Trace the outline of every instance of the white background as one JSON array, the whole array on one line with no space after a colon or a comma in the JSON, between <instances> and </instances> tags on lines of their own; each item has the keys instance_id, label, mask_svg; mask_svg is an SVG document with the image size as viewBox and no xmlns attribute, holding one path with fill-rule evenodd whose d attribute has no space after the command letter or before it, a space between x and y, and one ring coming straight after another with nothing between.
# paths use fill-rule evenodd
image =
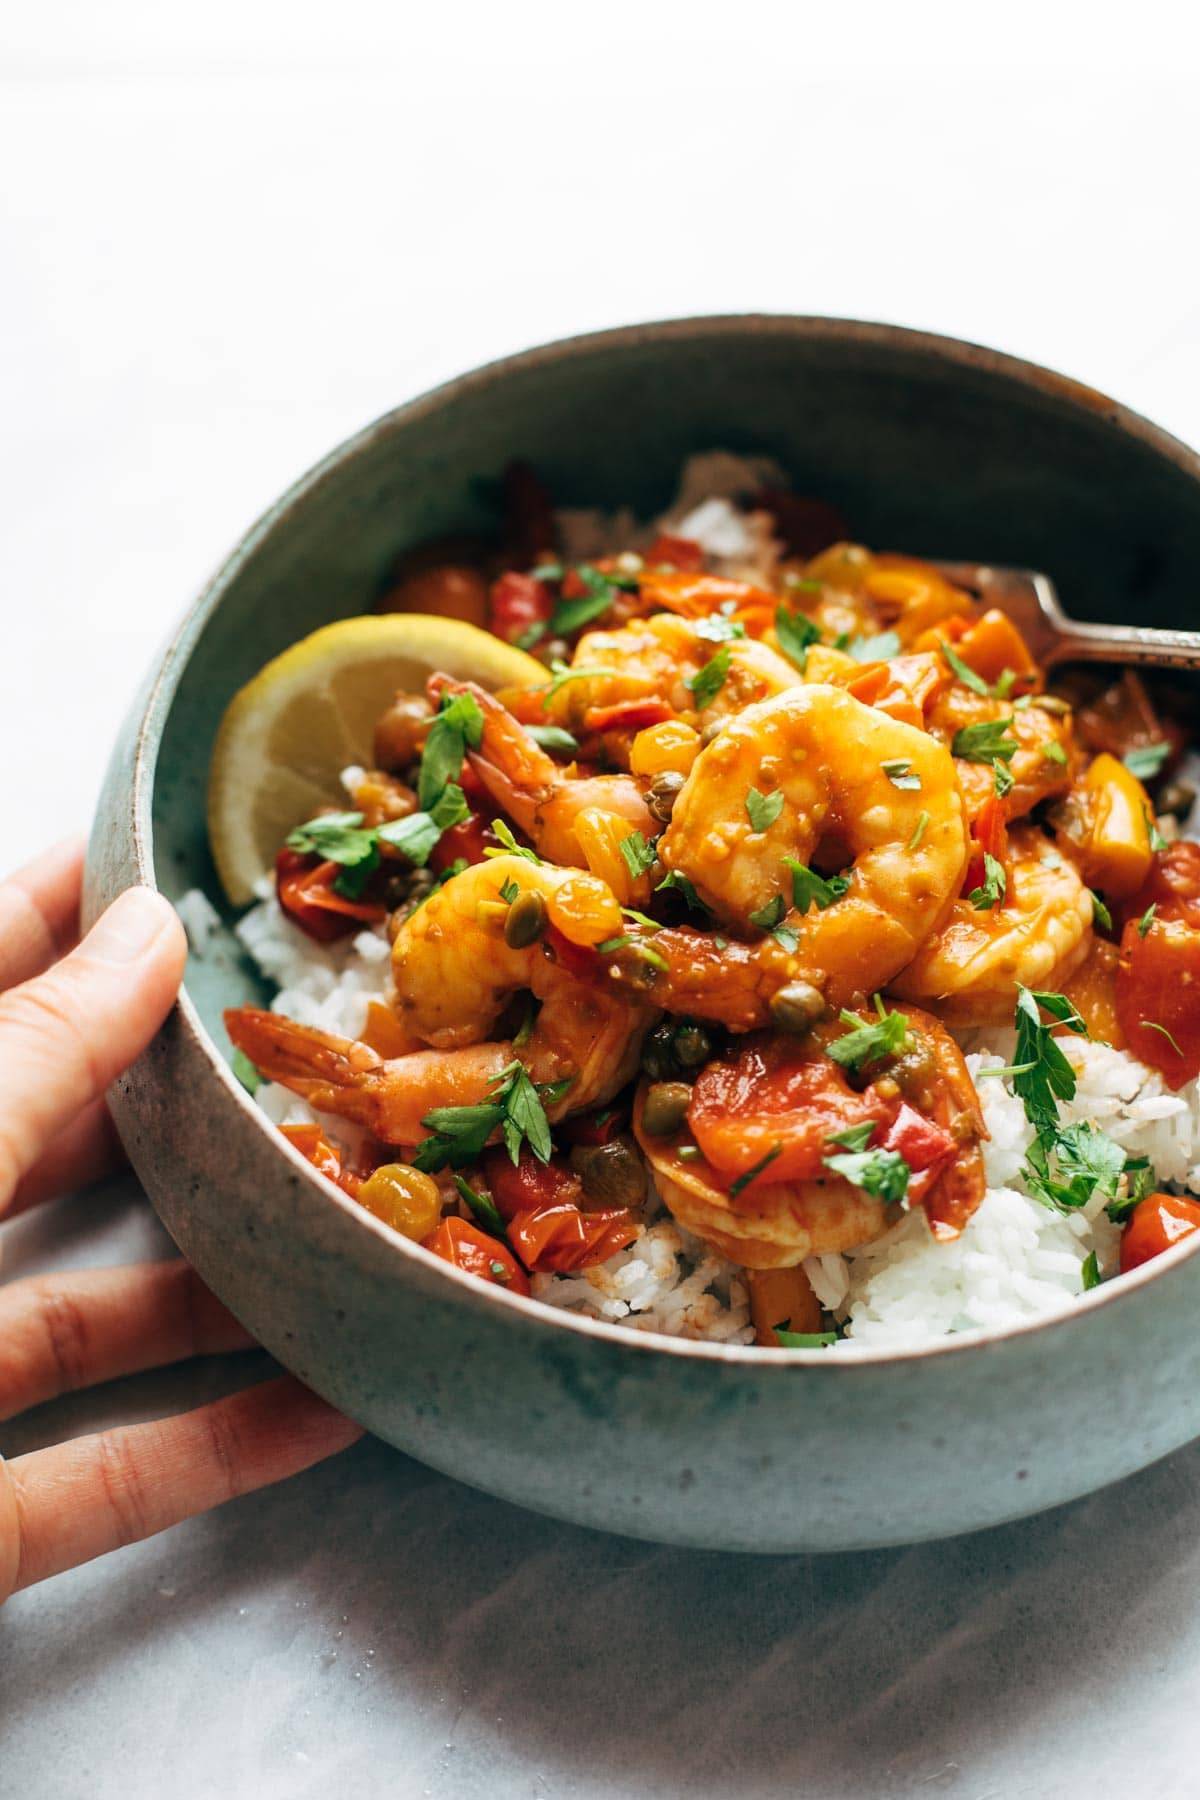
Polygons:
<instances>
[{"instance_id":1,"label":"white background","mask_svg":"<svg viewBox=\"0 0 1200 1800\"><path fill-rule=\"evenodd\" d=\"M156 645L225 550L277 492L336 441L422 387L494 355L580 329L693 312L777 309L882 318L988 342L1079 375L1194 441L1200 437L1200 289L1194 55L1166 7L790 4L316 5L11 2L0 22L0 747L5 862L87 819L116 722ZM335 1773L398 1793L671 1793L672 1729L697 1679L680 1644L697 1629L673 1595L678 1578L755 1639L752 1593L764 1636L741 1660L708 1617L698 1639L722 1677L704 1703L748 1752L740 1779L716 1756L684 1759L693 1792L776 1792L773 1771L807 1793L1186 1793L1190 1779L1174 1702L1196 1694L1195 1559L1180 1524L1200 1463L1182 1459L1126 1488L1145 1532L1112 1496L962 1548L712 1575L713 1559L672 1558L526 1522L370 1449L227 1526L213 1520L16 1604L7 1661L30 1671L19 1744L27 1792L152 1795L170 1742L192 1793L307 1793ZM390 1620L417 1604L435 1638L401 1642L392 1681L373 1708L314 1677L351 1590L387 1639L357 1572L389 1509L429 1550L398 1565ZM490 1545L460 1605L421 1587L444 1551L438 1519L465 1511ZM547 1627L562 1634L543 1693L496 1684L494 1655ZM73 1219L72 1258L105 1261L146 1229L117 1209ZM551 1728L556 1678L578 1665L591 1675L570 1689L575 1739L596 1752L583 1768ZM644 1752L627 1767L595 1721L613 1688ZM320 1493L346 1557L315 1548L303 1494ZM828 1650L812 1665L788 1634L806 1610ZM1085 1663L1121 1643L1140 1671L1127 1691L1120 1657L1091 1683ZM650 1671L618 1649L622 1619L656 1646ZM810 1701L798 1734L786 1682L794 1660ZM474 1736L459 1764L442 1747L466 1709ZM496 1561L496 1532L524 1547L526 1574ZM162 1616L176 1558L188 1598ZM560 1598L583 1584L578 1638ZM311 1606L321 1628L306 1640L290 1609ZM127 1766L94 1763L113 1742L130 1748ZM76 1606L89 1624L87 1661L79 1664ZM403 1742L411 1790L385 1753ZM891 1651L865 1687L881 1630ZM65 1657L77 1699L56 1690Z\"/></svg>"}]
</instances>

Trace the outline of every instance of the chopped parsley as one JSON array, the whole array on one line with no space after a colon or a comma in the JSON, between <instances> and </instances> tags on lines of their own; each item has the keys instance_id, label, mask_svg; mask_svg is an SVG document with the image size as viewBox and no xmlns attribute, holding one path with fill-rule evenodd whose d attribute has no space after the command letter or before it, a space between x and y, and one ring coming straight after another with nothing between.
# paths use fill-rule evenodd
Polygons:
<instances>
[{"instance_id":1,"label":"chopped parsley","mask_svg":"<svg viewBox=\"0 0 1200 1800\"><path fill-rule=\"evenodd\" d=\"M1096 1252L1092 1250L1081 1264L1081 1280L1082 1290L1086 1292L1100 1285L1102 1279L1100 1273Z\"/></svg>"},{"instance_id":2,"label":"chopped parsley","mask_svg":"<svg viewBox=\"0 0 1200 1800\"><path fill-rule=\"evenodd\" d=\"M706 640L718 643L723 643L746 637L746 630L744 624L719 615L711 615L696 622L694 628L697 635Z\"/></svg>"},{"instance_id":3,"label":"chopped parsley","mask_svg":"<svg viewBox=\"0 0 1200 1800\"><path fill-rule=\"evenodd\" d=\"M1144 1018L1138 1022L1143 1028L1150 1029L1160 1034L1166 1039L1177 1056L1182 1059L1184 1054L1177 1041L1168 1029L1160 1023Z\"/></svg>"},{"instance_id":4,"label":"chopped parsley","mask_svg":"<svg viewBox=\"0 0 1200 1800\"><path fill-rule=\"evenodd\" d=\"M1140 780L1152 779L1159 774L1168 755L1171 746L1163 740L1131 749L1122 758L1124 765L1130 773Z\"/></svg>"},{"instance_id":5,"label":"chopped parsley","mask_svg":"<svg viewBox=\"0 0 1200 1800\"><path fill-rule=\"evenodd\" d=\"M853 638L847 646L849 654L856 660L864 663L881 660L887 660L898 655L901 648L900 638L896 632L890 630L878 634Z\"/></svg>"},{"instance_id":6,"label":"chopped parsley","mask_svg":"<svg viewBox=\"0 0 1200 1800\"><path fill-rule=\"evenodd\" d=\"M1068 762L1067 752L1057 740L1052 739L1046 741L1041 747L1042 759L1065 767Z\"/></svg>"},{"instance_id":7,"label":"chopped parsley","mask_svg":"<svg viewBox=\"0 0 1200 1800\"><path fill-rule=\"evenodd\" d=\"M997 759L993 765L994 789L998 797L1004 797L1011 791L1014 785L1014 778L1010 769L1004 761Z\"/></svg>"},{"instance_id":8,"label":"chopped parsley","mask_svg":"<svg viewBox=\"0 0 1200 1800\"><path fill-rule=\"evenodd\" d=\"M881 762L880 768L895 788L903 790L920 790L922 786L921 777L912 770L911 761L907 759L895 759Z\"/></svg>"},{"instance_id":9,"label":"chopped parsley","mask_svg":"<svg viewBox=\"0 0 1200 1800\"><path fill-rule=\"evenodd\" d=\"M1057 1129L1059 1099L1071 1100L1076 1092L1076 1073L1053 1035L1053 1029L1042 1021L1041 1010L1047 1010L1055 1020L1078 1034L1087 1035L1086 1027L1076 1010L1064 995L1034 992L1019 985L1016 1012L1016 1058L1013 1089L1023 1103L1027 1117L1037 1131L1055 1133Z\"/></svg>"},{"instance_id":10,"label":"chopped parsley","mask_svg":"<svg viewBox=\"0 0 1200 1800\"><path fill-rule=\"evenodd\" d=\"M1103 929L1111 931L1113 927L1113 921L1111 913L1101 895L1095 890L1090 890L1093 903L1093 921Z\"/></svg>"},{"instance_id":11,"label":"chopped parsley","mask_svg":"<svg viewBox=\"0 0 1200 1800\"><path fill-rule=\"evenodd\" d=\"M1006 762L1011 760L1019 747L1017 740L1008 735L1008 729L1014 722L1012 715L1004 719L988 720L964 727L956 732L951 743L951 754L964 760L983 763Z\"/></svg>"},{"instance_id":12,"label":"chopped parsley","mask_svg":"<svg viewBox=\"0 0 1200 1800\"><path fill-rule=\"evenodd\" d=\"M916 825L907 845L909 851L916 850L920 844L930 823L930 816L927 811L921 810Z\"/></svg>"},{"instance_id":13,"label":"chopped parsley","mask_svg":"<svg viewBox=\"0 0 1200 1800\"><path fill-rule=\"evenodd\" d=\"M778 818L782 810L784 798L781 789L765 795L752 786L746 796L745 805L752 829L756 833L765 832Z\"/></svg>"},{"instance_id":14,"label":"chopped parsley","mask_svg":"<svg viewBox=\"0 0 1200 1800\"><path fill-rule=\"evenodd\" d=\"M850 885L849 879L838 874L825 879L795 858L788 856L782 860L791 873L794 905L801 913L807 913L814 903L822 911L846 894Z\"/></svg>"},{"instance_id":15,"label":"chopped parsley","mask_svg":"<svg viewBox=\"0 0 1200 1800\"><path fill-rule=\"evenodd\" d=\"M535 1087L523 1065L514 1060L493 1080L491 1098L476 1105L435 1108L421 1120L431 1136L418 1145L412 1157L413 1166L430 1174L446 1167L459 1168L478 1159L493 1133L499 1130L513 1165L518 1162L522 1145L527 1142L538 1161L548 1162L553 1148L544 1103L554 1104L566 1092L571 1080Z\"/></svg>"},{"instance_id":16,"label":"chopped parsley","mask_svg":"<svg viewBox=\"0 0 1200 1800\"><path fill-rule=\"evenodd\" d=\"M449 785L458 781L468 747L478 748L482 740L484 717L477 702L468 692L452 695L443 692L440 709L428 731L422 753L418 778L417 798L421 810L430 813Z\"/></svg>"},{"instance_id":17,"label":"chopped parsley","mask_svg":"<svg viewBox=\"0 0 1200 1800\"><path fill-rule=\"evenodd\" d=\"M689 878L677 871L672 870L656 885L655 892L677 891L690 909L707 914L710 910L699 896L694 885Z\"/></svg>"},{"instance_id":18,"label":"chopped parsley","mask_svg":"<svg viewBox=\"0 0 1200 1800\"><path fill-rule=\"evenodd\" d=\"M1126 1195L1111 1200L1105 1208L1106 1215L1114 1224L1123 1224L1139 1203L1156 1188L1157 1177L1148 1156L1127 1156L1124 1168Z\"/></svg>"},{"instance_id":19,"label":"chopped parsley","mask_svg":"<svg viewBox=\"0 0 1200 1800\"><path fill-rule=\"evenodd\" d=\"M598 665L574 667L557 658L552 660L550 665L552 680L536 691L541 694L543 710L562 687L571 682L582 679L603 678L618 678L624 673L620 669Z\"/></svg>"},{"instance_id":20,"label":"chopped parsley","mask_svg":"<svg viewBox=\"0 0 1200 1800\"><path fill-rule=\"evenodd\" d=\"M731 649L726 643L691 677L684 683L691 693L697 710L702 710L711 704L724 685L731 663Z\"/></svg>"},{"instance_id":21,"label":"chopped parsley","mask_svg":"<svg viewBox=\"0 0 1200 1800\"><path fill-rule=\"evenodd\" d=\"M1156 818L1148 807L1144 807L1143 810L1151 851L1157 853L1167 849L1167 841L1158 826Z\"/></svg>"},{"instance_id":22,"label":"chopped parsley","mask_svg":"<svg viewBox=\"0 0 1200 1800\"><path fill-rule=\"evenodd\" d=\"M497 818L492 821L492 830L498 841L498 846L489 846L484 849L484 857L492 857L508 854L513 854L533 863L540 864L543 860L532 849L518 844L509 826L504 820Z\"/></svg>"},{"instance_id":23,"label":"chopped parsley","mask_svg":"<svg viewBox=\"0 0 1200 1800\"><path fill-rule=\"evenodd\" d=\"M904 1048L908 1038L908 1017L901 1013L888 1011L880 995L876 994L874 999L877 1015L875 1020L865 1023L854 1013L844 1010L839 1013L840 1022L852 1028L846 1034L826 1045L826 1053L841 1066L857 1070L876 1060L896 1054Z\"/></svg>"},{"instance_id":24,"label":"chopped parsley","mask_svg":"<svg viewBox=\"0 0 1200 1800\"><path fill-rule=\"evenodd\" d=\"M1136 928L1139 937L1144 939L1150 930L1156 914L1157 908L1156 903L1152 903L1138 920Z\"/></svg>"},{"instance_id":25,"label":"chopped parsley","mask_svg":"<svg viewBox=\"0 0 1200 1800\"><path fill-rule=\"evenodd\" d=\"M620 853L631 877L636 880L653 866L657 859L657 841L648 841L640 830L635 830L619 841Z\"/></svg>"},{"instance_id":26,"label":"chopped parsley","mask_svg":"<svg viewBox=\"0 0 1200 1800\"><path fill-rule=\"evenodd\" d=\"M459 1193L483 1228L493 1235L503 1240L506 1236L505 1222L487 1190L474 1190L462 1174L452 1171L452 1178Z\"/></svg>"},{"instance_id":27,"label":"chopped parsley","mask_svg":"<svg viewBox=\"0 0 1200 1800\"><path fill-rule=\"evenodd\" d=\"M510 878L506 878L499 890L501 899L511 905L518 898L521 891L517 883Z\"/></svg>"},{"instance_id":28,"label":"chopped parsley","mask_svg":"<svg viewBox=\"0 0 1200 1800\"><path fill-rule=\"evenodd\" d=\"M360 812L343 812L320 815L293 830L286 839L286 847L300 853L318 855L324 860L340 864L341 868L333 883L335 891L350 899L358 899L364 891L368 878L380 863L379 831L363 826L364 815Z\"/></svg>"},{"instance_id":29,"label":"chopped parsley","mask_svg":"<svg viewBox=\"0 0 1200 1800\"><path fill-rule=\"evenodd\" d=\"M1109 1201L1115 1200L1126 1159L1124 1149L1097 1127L1084 1120L1066 1129L1041 1130L1031 1143L1022 1173L1031 1196L1043 1205L1062 1212L1076 1211L1087 1205L1098 1191Z\"/></svg>"},{"instance_id":30,"label":"chopped parsley","mask_svg":"<svg viewBox=\"0 0 1200 1800\"><path fill-rule=\"evenodd\" d=\"M838 1334L834 1332L812 1333L795 1333L780 1327L774 1327L774 1333L778 1347L794 1350L816 1349L831 1346L839 1341Z\"/></svg>"},{"instance_id":31,"label":"chopped parsley","mask_svg":"<svg viewBox=\"0 0 1200 1800\"><path fill-rule=\"evenodd\" d=\"M729 1193L732 1198L737 1196L782 1153L783 1145L778 1141L754 1166L730 1185Z\"/></svg>"},{"instance_id":32,"label":"chopped parsley","mask_svg":"<svg viewBox=\"0 0 1200 1800\"><path fill-rule=\"evenodd\" d=\"M782 603L775 613L775 630L780 649L801 673L805 671L809 646L822 640L822 631L806 615L793 613Z\"/></svg>"},{"instance_id":33,"label":"chopped parsley","mask_svg":"<svg viewBox=\"0 0 1200 1800\"><path fill-rule=\"evenodd\" d=\"M568 731L560 727L552 725L536 725L525 727L528 733L540 747L549 752L556 752L573 756L579 749L578 740Z\"/></svg>"},{"instance_id":34,"label":"chopped parsley","mask_svg":"<svg viewBox=\"0 0 1200 1800\"><path fill-rule=\"evenodd\" d=\"M262 1084L262 1077L256 1066L244 1052L235 1048L231 1060L232 1073L249 1094L254 1095Z\"/></svg>"},{"instance_id":35,"label":"chopped parsley","mask_svg":"<svg viewBox=\"0 0 1200 1800\"><path fill-rule=\"evenodd\" d=\"M905 1202L911 1169L900 1152L878 1148L857 1152L844 1152L822 1158L824 1166L870 1195L890 1203Z\"/></svg>"},{"instance_id":36,"label":"chopped parsley","mask_svg":"<svg viewBox=\"0 0 1200 1800\"><path fill-rule=\"evenodd\" d=\"M826 1142L840 1146L850 1152L859 1153L866 1149L876 1129L876 1122L869 1120L829 1136Z\"/></svg>"},{"instance_id":37,"label":"chopped parsley","mask_svg":"<svg viewBox=\"0 0 1200 1800\"><path fill-rule=\"evenodd\" d=\"M765 932L772 932L781 924L786 908L783 894L776 894L769 902L749 914L749 922Z\"/></svg>"},{"instance_id":38,"label":"chopped parsley","mask_svg":"<svg viewBox=\"0 0 1200 1800\"><path fill-rule=\"evenodd\" d=\"M609 609L623 584L612 580L586 562L575 566L574 574L585 590L581 596L559 599L549 620L536 622L523 631L516 640L519 648L529 650L547 635L567 637ZM543 571L534 571L536 580L561 580L565 572L561 565L543 565Z\"/></svg>"},{"instance_id":39,"label":"chopped parsley","mask_svg":"<svg viewBox=\"0 0 1200 1800\"><path fill-rule=\"evenodd\" d=\"M772 930L771 935L780 946L790 954L794 954L799 946L799 935L793 927L781 923Z\"/></svg>"},{"instance_id":40,"label":"chopped parsley","mask_svg":"<svg viewBox=\"0 0 1200 1800\"><path fill-rule=\"evenodd\" d=\"M984 882L970 891L967 898L973 908L981 911L993 909L1002 902L1006 894L1007 880L1005 868L991 853L984 851Z\"/></svg>"},{"instance_id":41,"label":"chopped parsley","mask_svg":"<svg viewBox=\"0 0 1200 1800\"><path fill-rule=\"evenodd\" d=\"M979 696L992 698L992 691L987 682L962 659L947 641L943 641L940 647L944 658L952 670L957 680Z\"/></svg>"},{"instance_id":42,"label":"chopped parsley","mask_svg":"<svg viewBox=\"0 0 1200 1800\"><path fill-rule=\"evenodd\" d=\"M378 828L378 840L397 850L416 866L423 866L444 832L467 819L470 813L463 791L456 783L450 783L443 790L430 809L417 811L402 819L385 823Z\"/></svg>"}]
</instances>

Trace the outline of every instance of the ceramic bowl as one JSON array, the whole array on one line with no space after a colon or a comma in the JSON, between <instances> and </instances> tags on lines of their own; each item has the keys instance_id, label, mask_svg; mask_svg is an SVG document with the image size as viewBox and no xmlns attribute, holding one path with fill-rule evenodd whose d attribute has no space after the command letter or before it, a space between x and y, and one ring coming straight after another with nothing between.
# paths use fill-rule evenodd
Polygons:
<instances>
[{"instance_id":1,"label":"ceramic bowl","mask_svg":"<svg viewBox=\"0 0 1200 1800\"><path fill-rule=\"evenodd\" d=\"M389 1442L466 1482L552 1515L628 1534L693 1546L774 1552L875 1546L961 1532L1041 1510L1126 1475L1200 1433L1194 1326L1200 1298L1200 1260L1181 1249L1053 1320L899 1356L838 1357L683 1342L568 1317L465 1277L369 1218L281 1141L230 1074L220 1009L260 994L228 931L188 972L182 997L159 1038L115 1088L111 1105L132 1160L169 1232L208 1283L283 1364ZM86 895L92 916L132 881L157 884L172 900L194 886L221 902L204 835L204 783L215 730L228 699L267 659L323 622L370 609L397 551L422 539L492 524L497 474L514 454L530 459L563 504L660 508L687 453L716 446L774 454L797 485L840 506L864 541L892 549L1044 567L1079 617L1192 624L1200 553L1200 464L1189 450L1105 397L1054 374L974 346L881 326L815 318L743 317L664 322L560 342L484 368L394 411L331 454L255 526L193 607L149 679L112 758L91 847Z\"/></svg>"}]
</instances>

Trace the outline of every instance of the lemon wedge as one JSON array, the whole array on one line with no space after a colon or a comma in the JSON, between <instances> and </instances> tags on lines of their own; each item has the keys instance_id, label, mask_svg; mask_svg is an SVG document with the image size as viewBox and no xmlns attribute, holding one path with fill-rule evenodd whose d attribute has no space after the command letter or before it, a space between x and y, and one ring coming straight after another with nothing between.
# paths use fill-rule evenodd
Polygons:
<instances>
[{"instance_id":1,"label":"lemon wedge","mask_svg":"<svg viewBox=\"0 0 1200 1800\"><path fill-rule=\"evenodd\" d=\"M345 798L338 776L350 764L370 765L373 726L398 691L421 692L428 676L436 670L493 690L505 686L531 686L548 679L544 666L529 655L464 622L422 614L387 614L348 618L315 631L269 662L231 701L218 730L209 777L208 828L218 875L232 904L246 904L288 832L322 808Z\"/></svg>"}]
</instances>

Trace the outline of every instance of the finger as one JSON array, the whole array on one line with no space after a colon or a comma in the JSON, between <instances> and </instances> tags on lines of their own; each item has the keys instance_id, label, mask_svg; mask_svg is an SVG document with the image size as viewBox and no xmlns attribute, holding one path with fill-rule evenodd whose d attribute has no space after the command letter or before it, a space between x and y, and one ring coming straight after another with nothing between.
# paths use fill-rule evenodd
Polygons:
<instances>
[{"instance_id":1,"label":"finger","mask_svg":"<svg viewBox=\"0 0 1200 1800\"><path fill-rule=\"evenodd\" d=\"M20 1280L0 1289L0 1420L66 1392L196 1355L217 1354L250 1346L255 1341L202 1283L193 1269L181 1259L167 1263L79 1271Z\"/></svg>"},{"instance_id":2,"label":"finger","mask_svg":"<svg viewBox=\"0 0 1200 1800\"><path fill-rule=\"evenodd\" d=\"M83 840L73 838L53 847L0 884L0 989L5 989L36 976L70 948L77 936L84 852Z\"/></svg>"},{"instance_id":3,"label":"finger","mask_svg":"<svg viewBox=\"0 0 1200 1800\"><path fill-rule=\"evenodd\" d=\"M100 1097L92 1102L65 1127L38 1162L18 1183L8 1210L11 1217L41 1202L84 1188L125 1166L126 1158L104 1099Z\"/></svg>"},{"instance_id":4,"label":"finger","mask_svg":"<svg viewBox=\"0 0 1200 1800\"><path fill-rule=\"evenodd\" d=\"M186 942L180 922L164 897L146 888L131 888L118 898L73 952L42 975L0 995L0 1065L6 1073L0 1089L0 1213L4 1213L20 1181L79 1111L100 1095L147 1044L165 1017L177 990L186 957Z\"/></svg>"},{"instance_id":5,"label":"finger","mask_svg":"<svg viewBox=\"0 0 1200 1800\"><path fill-rule=\"evenodd\" d=\"M149 1536L188 1517L297 1472L353 1443L363 1429L337 1413L291 1377L282 1377L168 1420L116 1429L0 1463L0 1597L121 1546Z\"/></svg>"}]
</instances>

